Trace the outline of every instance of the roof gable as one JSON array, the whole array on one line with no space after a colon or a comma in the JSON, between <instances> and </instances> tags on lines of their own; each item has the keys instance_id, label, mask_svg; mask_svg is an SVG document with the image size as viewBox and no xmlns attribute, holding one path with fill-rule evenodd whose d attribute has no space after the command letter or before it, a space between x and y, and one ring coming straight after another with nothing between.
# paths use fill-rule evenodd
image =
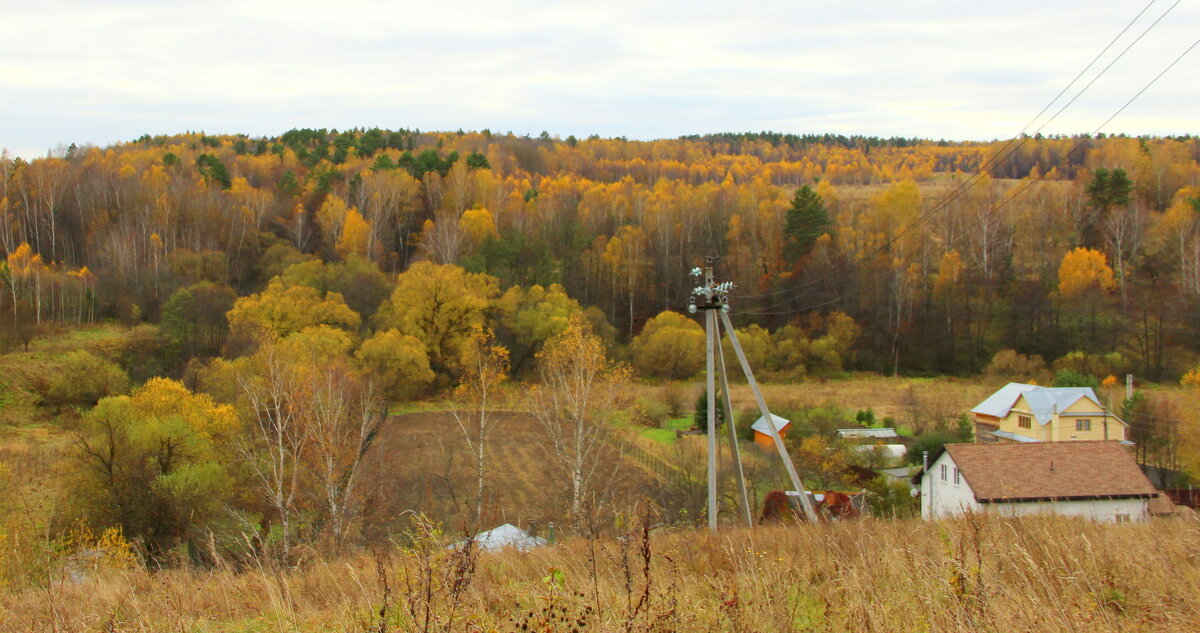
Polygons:
<instances>
[{"instance_id":1,"label":"roof gable","mask_svg":"<svg viewBox=\"0 0 1200 633\"><path fill-rule=\"evenodd\" d=\"M1043 442L1003 444L950 444L945 447L979 503L1060 499L1084 499L1134 497L1151 497L1157 492L1119 441L1102 441Z\"/></svg>"},{"instance_id":2,"label":"roof gable","mask_svg":"<svg viewBox=\"0 0 1200 633\"><path fill-rule=\"evenodd\" d=\"M1093 390L1088 387L1073 387L1051 388L1019 383L1009 383L974 408L971 412L1001 418L1008 416L1010 411L1019 404L1023 403L1022 408L1029 410L1042 426L1053 420L1053 416L1071 407L1082 398L1086 398L1102 412L1103 408Z\"/></svg>"},{"instance_id":3,"label":"roof gable","mask_svg":"<svg viewBox=\"0 0 1200 633\"><path fill-rule=\"evenodd\" d=\"M1008 412L1021 394L1038 386L1021 383L1008 383L974 408L972 412L1000 418L1007 416Z\"/></svg>"}]
</instances>

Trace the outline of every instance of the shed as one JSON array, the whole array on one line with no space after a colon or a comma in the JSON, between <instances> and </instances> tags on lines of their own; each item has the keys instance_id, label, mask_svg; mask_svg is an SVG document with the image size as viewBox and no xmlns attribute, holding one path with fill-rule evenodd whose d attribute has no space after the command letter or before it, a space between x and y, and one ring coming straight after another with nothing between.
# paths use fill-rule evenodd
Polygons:
<instances>
[{"instance_id":1,"label":"shed","mask_svg":"<svg viewBox=\"0 0 1200 633\"><path fill-rule=\"evenodd\" d=\"M882 428L855 428L837 429L838 437L850 439L888 439L900 437L895 429L890 427Z\"/></svg>"},{"instance_id":2,"label":"shed","mask_svg":"<svg viewBox=\"0 0 1200 633\"><path fill-rule=\"evenodd\" d=\"M770 424L765 416L761 416L750 426L754 433L754 440L756 444L765 448L770 449L775 448L774 439L775 435L771 432ZM790 421L774 414L771 414L771 420L774 424L775 428L781 436L785 434Z\"/></svg>"},{"instance_id":3,"label":"shed","mask_svg":"<svg viewBox=\"0 0 1200 633\"><path fill-rule=\"evenodd\" d=\"M1045 513L1084 517L1105 522L1142 521L1148 516L1148 504L1158 493L1119 440L1096 441L1011 443L997 444L948 444L940 456L913 478L921 485L922 517L928 519L956 516L968 512L997 511L1012 516Z\"/></svg>"}]
</instances>

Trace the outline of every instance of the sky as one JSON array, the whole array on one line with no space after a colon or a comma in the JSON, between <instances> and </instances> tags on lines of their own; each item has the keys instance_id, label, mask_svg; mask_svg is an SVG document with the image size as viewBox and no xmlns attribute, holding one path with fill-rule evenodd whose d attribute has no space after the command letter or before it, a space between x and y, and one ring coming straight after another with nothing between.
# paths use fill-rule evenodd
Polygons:
<instances>
[{"instance_id":1,"label":"sky","mask_svg":"<svg viewBox=\"0 0 1200 633\"><path fill-rule=\"evenodd\" d=\"M333 128L370 127L503 132L652 139L707 132L761 130L978 140L1008 138L1018 133L1148 4L1149 0L876 1L668 2L611 0L604 2L500 2L327 0L322 2L204 1L0 0L0 147L28 159L69 143L106 145L152 134L204 131L211 134L277 135L294 127ZM1160 16L1171 11L1042 132L1091 132L1200 37L1200 0L1158 0L1050 112L1026 129L1031 133ZM1198 46L1103 131L1134 134L1200 134L1200 51Z\"/></svg>"}]
</instances>

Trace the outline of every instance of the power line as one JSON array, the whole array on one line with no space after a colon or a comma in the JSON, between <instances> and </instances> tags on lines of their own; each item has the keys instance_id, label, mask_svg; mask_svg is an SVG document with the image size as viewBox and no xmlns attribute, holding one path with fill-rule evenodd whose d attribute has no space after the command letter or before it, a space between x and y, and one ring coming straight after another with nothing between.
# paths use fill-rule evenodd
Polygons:
<instances>
[{"instance_id":1,"label":"power line","mask_svg":"<svg viewBox=\"0 0 1200 633\"><path fill-rule=\"evenodd\" d=\"M1088 135L1084 137L1069 150L1063 154L1052 164L1051 169L1039 174L1034 178L1026 179L1016 192L959 231L949 242L953 243L960 239L969 231L994 215L1027 190L1035 183L1044 179L1046 173L1050 172L1086 143L1090 141L1105 127L1118 116L1176 65L1200 43L1199 38L1186 49L1111 115ZM881 251L896 240L902 234L898 234L882 246L854 261L854 266ZM799 309L773 313L762 314L788 314L802 312L808 309ZM908 228L915 225L930 215L928 213ZM815 280L807 285L812 285L824 280ZM797 290L804 286L782 291Z\"/></svg>"},{"instance_id":2,"label":"power line","mask_svg":"<svg viewBox=\"0 0 1200 633\"><path fill-rule=\"evenodd\" d=\"M920 217L874 250L858 258L846 267L855 266L886 249L917 226L951 203L981 181L985 170L998 161L1003 161L1015 154L1031 137L1024 135L1028 128L1063 96L1158 0L1151 0L1060 92L1026 123L1024 127L995 154L979 166L971 175ZM1087 84L1035 131L1036 135L1071 105L1181 2L1177 0ZM815 280L797 286L764 293L741 295L732 295L738 298L759 298L798 291L820 282ZM1009 149L1018 138L1022 139L1017 146Z\"/></svg>"},{"instance_id":3,"label":"power line","mask_svg":"<svg viewBox=\"0 0 1200 633\"><path fill-rule=\"evenodd\" d=\"M1103 122L1090 134L1082 139L1052 165L1050 172L1069 156L1089 141L1130 105L1150 88L1198 45L1200 45L1199 38L1186 49L1110 116ZM1041 181L1044 177L1044 173L1034 178L1026 180L1024 185L1008 198L990 210L974 222L969 224L950 241L955 241L960 238L968 231L984 221L1003 208L1035 183Z\"/></svg>"}]
</instances>

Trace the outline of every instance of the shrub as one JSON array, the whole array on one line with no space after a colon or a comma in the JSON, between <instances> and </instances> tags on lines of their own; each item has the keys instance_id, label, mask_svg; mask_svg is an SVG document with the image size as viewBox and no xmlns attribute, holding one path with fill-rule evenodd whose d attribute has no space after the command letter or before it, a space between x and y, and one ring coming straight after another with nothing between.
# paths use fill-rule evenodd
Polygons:
<instances>
[{"instance_id":1,"label":"shrub","mask_svg":"<svg viewBox=\"0 0 1200 633\"><path fill-rule=\"evenodd\" d=\"M704 330L694 321L680 314L666 311L649 320L640 334L633 339L630 347L634 366L642 376L681 379L694 376L704 368L706 349Z\"/></svg>"},{"instance_id":2,"label":"shrub","mask_svg":"<svg viewBox=\"0 0 1200 633\"><path fill-rule=\"evenodd\" d=\"M653 428L660 428L666 420L670 418L669 410L666 404L652 398L639 398L638 402L633 406L631 413L631 422L638 425Z\"/></svg>"},{"instance_id":3,"label":"shrub","mask_svg":"<svg viewBox=\"0 0 1200 633\"><path fill-rule=\"evenodd\" d=\"M677 418L686 414L687 410L686 402L687 396L685 389L679 385L674 383L669 383L660 387L658 395L660 400L667 409L668 414L672 418Z\"/></svg>"},{"instance_id":4,"label":"shrub","mask_svg":"<svg viewBox=\"0 0 1200 633\"><path fill-rule=\"evenodd\" d=\"M103 397L127 393L129 386L129 379L125 372L117 365L83 350L79 350L67 354L63 357L59 371L50 381L43 395L45 402L54 407L92 407Z\"/></svg>"},{"instance_id":5,"label":"shrub","mask_svg":"<svg viewBox=\"0 0 1200 633\"><path fill-rule=\"evenodd\" d=\"M1099 382L1094 376L1067 370L1063 370L1056 373L1053 383L1053 387L1089 387L1094 390L1099 388Z\"/></svg>"},{"instance_id":6,"label":"shrub","mask_svg":"<svg viewBox=\"0 0 1200 633\"><path fill-rule=\"evenodd\" d=\"M922 454L927 451L929 454L931 463L945 444L958 442L960 440L953 434L946 431L933 431L921 435L916 438L906 455L906 461L911 464L922 464Z\"/></svg>"},{"instance_id":7,"label":"shrub","mask_svg":"<svg viewBox=\"0 0 1200 633\"><path fill-rule=\"evenodd\" d=\"M1027 381L1035 378L1047 369L1044 359L1039 355L1023 355L1011 349L1005 349L997 352L984 370L984 375L990 378L998 378Z\"/></svg>"}]
</instances>

